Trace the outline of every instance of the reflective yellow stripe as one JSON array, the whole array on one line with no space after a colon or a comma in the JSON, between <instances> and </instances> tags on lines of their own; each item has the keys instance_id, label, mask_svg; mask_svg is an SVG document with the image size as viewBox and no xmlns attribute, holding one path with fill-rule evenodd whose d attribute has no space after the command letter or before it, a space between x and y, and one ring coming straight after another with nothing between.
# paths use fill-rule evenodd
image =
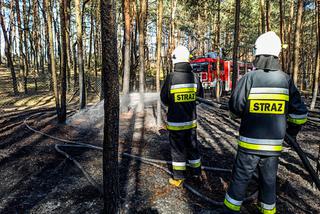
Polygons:
<instances>
[{"instance_id":1,"label":"reflective yellow stripe","mask_svg":"<svg viewBox=\"0 0 320 214\"><path fill-rule=\"evenodd\" d=\"M275 214L276 212L276 208L274 208L271 210L269 210L259 207L259 211L263 214Z\"/></svg>"},{"instance_id":2,"label":"reflective yellow stripe","mask_svg":"<svg viewBox=\"0 0 320 214\"><path fill-rule=\"evenodd\" d=\"M186 166L174 166L173 164L173 170L186 170Z\"/></svg>"},{"instance_id":3,"label":"reflective yellow stripe","mask_svg":"<svg viewBox=\"0 0 320 214\"><path fill-rule=\"evenodd\" d=\"M276 146L272 145L260 145L247 143L242 141L238 141L238 145L241 147L252 150L265 151L282 151L282 146L280 145Z\"/></svg>"},{"instance_id":4,"label":"reflective yellow stripe","mask_svg":"<svg viewBox=\"0 0 320 214\"><path fill-rule=\"evenodd\" d=\"M289 116L288 121L289 122L296 124L301 125L307 122L307 118L300 118L302 119L298 118L290 118Z\"/></svg>"},{"instance_id":5,"label":"reflective yellow stripe","mask_svg":"<svg viewBox=\"0 0 320 214\"><path fill-rule=\"evenodd\" d=\"M182 126L175 126L167 125L167 129L170 130L177 131L181 130L185 130L197 127L197 125L195 122L194 124Z\"/></svg>"},{"instance_id":6,"label":"reflective yellow stripe","mask_svg":"<svg viewBox=\"0 0 320 214\"><path fill-rule=\"evenodd\" d=\"M231 203L226 199L224 199L224 203L226 207L227 207L231 210L236 211L240 211L241 206L235 205Z\"/></svg>"},{"instance_id":7,"label":"reflective yellow stripe","mask_svg":"<svg viewBox=\"0 0 320 214\"><path fill-rule=\"evenodd\" d=\"M201 166L201 163L199 162L197 163L190 163L190 167L195 168L197 168Z\"/></svg>"},{"instance_id":8,"label":"reflective yellow stripe","mask_svg":"<svg viewBox=\"0 0 320 214\"><path fill-rule=\"evenodd\" d=\"M177 93L192 92L197 92L197 88L193 88L195 87L191 88L181 88L171 89L170 91L171 95L173 93Z\"/></svg>"},{"instance_id":9,"label":"reflective yellow stripe","mask_svg":"<svg viewBox=\"0 0 320 214\"><path fill-rule=\"evenodd\" d=\"M248 100L249 98L249 100L256 99L260 99L277 100L282 100L289 101L289 96L285 94L249 94Z\"/></svg>"}]
</instances>

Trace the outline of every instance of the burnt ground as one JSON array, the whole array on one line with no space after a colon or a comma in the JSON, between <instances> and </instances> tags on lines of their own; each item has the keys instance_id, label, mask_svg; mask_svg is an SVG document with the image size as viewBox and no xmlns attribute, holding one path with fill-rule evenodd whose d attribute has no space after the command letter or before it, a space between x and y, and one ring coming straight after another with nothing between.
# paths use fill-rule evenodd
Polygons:
<instances>
[{"instance_id":1,"label":"burnt ground","mask_svg":"<svg viewBox=\"0 0 320 214\"><path fill-rule=\"evenodd\" d=\"M82 173L71 161L66 159L54 150L54 145L58 142L30 131L23 123L25 119L39 112L43 113L29 119L28 124L35 128L51 135L66 139L98 145L102 145L101 137L96 129L86 130L67 125L57 125L54 113L47 108L41 108L33 110L2 112L0 119L1 124L0 131L0 213L100 213L102 209L102 199L97 189L88 182ZM183 188L174 188L168 185L169 175L157 168L126 157L121 156L120 163L121 204L123 213L217 213L220 209L197 197ZM198 107L199 120L198 133L198 138L203 159L203 165L231 169L235 153L237 130L239 124L228 117L229 112L204 105ZM278 213L320 213L320 191L313 189L310 177L303 167L297 155L290 147L286 147L280 159L280 164L278 174ZM145 157L166 160L170 160L170 154L168 140L168 133L164 130L158 131L155 124L156 104L147 105L145 114L137 114L133 109L127 113L121 114L120 129L120 151ZM230 173L204 172L206 178L202 184L186 181L193 187L205 195L217 201L222 201L226 187L230 177ZM88 173L101 185L102 181L102 154L98 151L83 149L65 150L77 159ZM320 141L319 124L308 122L297 139L312 163L315 166ZM255 201L243 205L243 213L255 213ZM257 188L256 182L252 180L248 193L254 192Z\"/></svg>"},{"instance_id":2,"label":"burnt ground","mask_svg":"<svg viewBox=\"0 0 320 214\"><path fill-rule=\"evenodd\" d=\"M57 152L54 147L59 142L33 132L26 127L23 122L28 118L28 124L38 130L57 137L102 146L102 140L100 130L92 127L84 129L73 125L60 125L56 123L55 112L50 109L53 97L42 95L37 99L33 96L23 98L24 102L18 103L20 99L0 100L0 213L57 213L101 213L103 205L102 197L95 187L91 185L80 170L69 160ZM168 185L169 175L160 169L120 155L120 185L122 213L217 213L222 209L212 205L190 193L184 188L174 188ZM198 107L198 138L203 159L203 165L231 169L236 149L236 138L239 124L229 118L227 111L204 105ZM278 213L320 213L320 191L313 188L311 179L297 155L291 148L285 145L278 170L277 203ZM155 126L156 104L152 103L146 106L145 114L137 114L133 108L127 113L122 113L120 117L120 151L145 157L166 160L170 160L170 153L168 139L168 133L164 130L159 131ZM186 181L195 189L214 200L222 201L230 177L230 173L212 172L203 172L205 178L202 184ZM102 186L102 152L85 149L65 149L68 153L72 155L94 179L98 184ZM318 157L320 137L320 122L308 121L298 137L298 141L308 156L314 168ZM255 201L244 204L242 208L243 213L256 213ZM247 194L254 192L258 188L256 183L253 179ZM311 113L312 117L319 118L319 112ZM3 97L13 97L7 94L0 94ZM70 109L75 108L74 104L70 105ZM228 98L224 98L221 102L226 102Z\"/></svg>"}]
</instances>

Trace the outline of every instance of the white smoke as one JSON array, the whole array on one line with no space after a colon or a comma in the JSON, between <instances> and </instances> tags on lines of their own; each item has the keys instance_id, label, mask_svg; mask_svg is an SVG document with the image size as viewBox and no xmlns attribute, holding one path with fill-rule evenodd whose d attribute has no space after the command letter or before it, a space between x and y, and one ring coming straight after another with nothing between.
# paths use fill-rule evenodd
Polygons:
<instances>
[{"instance_id":1,"label":"white smoke","mask_svg":"<svg viewBox=\"0 0 320 214\"><path fill-rule=\"evenodd\" d=\"M71 126L76 127L80 129L97 129L102 131L104 118L104 102L103 100L90 107L88 107L78 112L72 116L67 120L67 124ZM120 111L127 111L131 109L136 109L141 100L146 106L155 102L160 98L158 93L145 93L141 97L139 93L132 93L127 96L120 96Z\"/></svg>"}]
</instances>

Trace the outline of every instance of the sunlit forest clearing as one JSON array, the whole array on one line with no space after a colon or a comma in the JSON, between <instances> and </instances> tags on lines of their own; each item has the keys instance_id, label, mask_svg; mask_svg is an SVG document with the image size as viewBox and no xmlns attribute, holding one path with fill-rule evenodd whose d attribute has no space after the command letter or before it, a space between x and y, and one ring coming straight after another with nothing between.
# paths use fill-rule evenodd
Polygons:
<instances>
[{"instance_id":1,"label":"sunlit forest clearing","mask_svg":"<svg viewBox=\"0 0 320 214\"><path fill-rule=\"evenodd\" d=\"M298 135L294 146L286 137L279 161L276 187L277 213L320 213L320 132L319 72L320 68L320 0L159 0L0 0L0 213L204 213L222 213L224 209L224 198L231 181L234 162L238 149L239 128L243 123L230 114L229 103L231 96L240 80L246 75L257 70L255 63L257 48L254 43L261 34L272 31L281 39L280 55L274 58L280 62L279 69L288 75L297 89L308 110L308 118ZM197 102L197 144L201 155L202 179L200 183L187 178L182 187L177 188L167 183L174 173L168 121L168 108L160 99L160 93L167 78L175 72L176 67L174 51L182 45L191 53L186 61L203 88L204 97L186 96L173 98ZM260 202L258 170L250 182L241 209L241 213L259 213L256 205Z\"/></svg>"}]
</instances>

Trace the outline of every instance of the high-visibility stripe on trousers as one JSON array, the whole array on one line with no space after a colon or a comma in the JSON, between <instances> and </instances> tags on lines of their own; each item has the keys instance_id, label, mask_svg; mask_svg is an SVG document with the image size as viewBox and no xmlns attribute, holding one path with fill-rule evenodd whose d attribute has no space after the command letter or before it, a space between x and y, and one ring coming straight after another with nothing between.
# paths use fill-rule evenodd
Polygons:
<instances>
[{"instance_id":1,"label":"high-visibility stripe on trousers","mask_svg":"<svg viewBox=\"0 0 320 214\"><path fill-rule=\"evenodd\" d=\"M270 205L268 204L266 204L262 202L260 202L259 209L259 211L263 214L275 214L276 212L276 205L275 203Z\"/></svg>"},{"instance_id":2,"label":"high-visibility stripe on trousers","mask_svg":"<svg viewBox=\"0 0 320 214\"><path fill-rule=\"evenodd\" d=\"M167 122L167 128L168 130L177 131L186 130L194 128L198 127L197 126L197 121L195 120L191 121L185 122Z\"/></svg>"},{"instance_id":3,"label":"high-visibility stripe on trousers","mask_svg":"<svg viewBox=\"0 0 320 214\"><path fill-rule=\"evenodd\" d=\"M169 131L169 137L172 160L173 177L176 179L185 179L185 173L187 169L187 161L192 174L201 174L201 161L198 146L196 133L196 129L188 129L190 130L173 131Z\"/></svg>"},{"instance_id":4,"label":"high-visibility stripe on trousers","mask_svg":"<svg viewBox=\"0 0 320 214\"><path fill-rule=\"evenodd\" d=\"M301 125L307 122L307 114L300 115L294 114L289 114L288 117L288 122L290 122L294 124Z\"/></svg>"},{"instance_id":5,"label":"high-visibility stripe on trousers","mask_svg":"<svg viewBox=\"0 0 320 214\"><path fill-rule=\"evenodd\" d=\"M275 213L276 193L276 178L278 166L278 156L262 156L253 154L249 154L238 150L235 162L233 168L232 177L231 182L225 197L224 204L226 210L230 211L230 213L236 213L240 211L241 206L242 202L246 196L246 190L249 183L257 167L258 168L259 178L259 194L258 198L260 202L260 211L263 213Z\"/></svg>"}]
</instances>

